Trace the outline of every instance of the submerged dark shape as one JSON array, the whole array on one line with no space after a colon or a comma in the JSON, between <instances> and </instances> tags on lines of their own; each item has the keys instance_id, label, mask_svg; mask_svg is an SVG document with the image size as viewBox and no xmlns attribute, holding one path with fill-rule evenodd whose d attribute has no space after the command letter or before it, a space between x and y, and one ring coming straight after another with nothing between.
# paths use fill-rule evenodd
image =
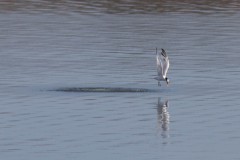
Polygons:
<instances>
[{"instance_id":1,"label":"submerged dark shape","mask_svg":"<svg viewBox=\"0 0 240 160\"><path fill-rule=\"evenodd\" d=\"M78 87L72 87L67 88L61 88L53 90L54 91L71 92L150 92L150 90L149 89L137 88L122 88L118 87L120 88L103 87L80 87L82 88Z\"/></svg>"}]
</instances>

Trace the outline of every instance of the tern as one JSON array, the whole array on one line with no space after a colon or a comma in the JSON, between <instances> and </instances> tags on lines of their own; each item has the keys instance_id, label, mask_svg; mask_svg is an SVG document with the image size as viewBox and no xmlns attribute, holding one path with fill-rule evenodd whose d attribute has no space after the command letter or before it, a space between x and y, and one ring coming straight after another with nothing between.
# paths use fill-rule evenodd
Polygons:
<instances>
[{"instance_id":1,"label":"tern","mask_svg":"<svg viewBox=\"0 0 240 160\"><path fill-rule=\"evenodd\" d=\"M156 55L157 69L157 73L158 73L157 77L153 78L156 79L158 82L158 86L161 86L160 81L166 81L167 85L169 84L169 79L167 78L167 74L169 67L170 63L169 65L169 59L164 49L160 49L162 50L161 53L157 51L157 47L156 49Z\"/></svg>"}]
</instances>

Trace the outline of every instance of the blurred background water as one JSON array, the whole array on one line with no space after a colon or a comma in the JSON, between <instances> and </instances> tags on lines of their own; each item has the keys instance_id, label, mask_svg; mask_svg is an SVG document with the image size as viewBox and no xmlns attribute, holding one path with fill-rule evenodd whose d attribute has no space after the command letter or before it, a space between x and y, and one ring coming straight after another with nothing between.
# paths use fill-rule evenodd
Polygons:
<instances>
[{"instance_id":1,"label":"blurred background water","mask_svg":"<svg viewBox=\"0 0 240 160\"><path fill-rule=\"evenodd\" d=\"M144 1L140 0L89 1L61 0L52 1L38 0L9 1L3 0L0 4L0 135L0 157L6 160L18 159L83 159L87 160L98 159L122 159L126 160L135 159L141 160L150 159L167 159L171 160L186 159L239 159L240 135L240 101L239 96L240 90L239 79L240 67L239 63L240 57L240 21L239 2L232 0L221 1L159 0ZM164 48L170 57L170 68L169 72L170 86L166 87L165 82L158 88L157 83L153 78L156 74L155 59L155 47ZM155 92L133 93L107 93L81 92L75 93L51 91L63 87L113 87L153 89Z\"/></svg>"}]
</instances>

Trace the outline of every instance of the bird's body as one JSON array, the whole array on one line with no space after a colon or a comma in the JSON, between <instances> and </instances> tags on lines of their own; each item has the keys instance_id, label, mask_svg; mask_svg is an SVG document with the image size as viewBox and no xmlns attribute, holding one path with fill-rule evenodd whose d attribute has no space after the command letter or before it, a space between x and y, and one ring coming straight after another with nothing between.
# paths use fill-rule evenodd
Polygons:
<instances>
[{"instance_id":1,"label":"bird's body","mask_svg":"<svg viewBox=\"0 0 240 160\"><path fill-rule=\"evenodd\" d=\"M158 81L158 85L160 85L160 81L166 81L167 85L169 83L169 79L167 78L167 74L169 67L170 63L169 65L169 59L164 49L163 48L161 53L159 52L158 54L157 49L156 47L156 54L157 70L157 77L153 78L156 79Z\"/></svg>"}]
</instances>

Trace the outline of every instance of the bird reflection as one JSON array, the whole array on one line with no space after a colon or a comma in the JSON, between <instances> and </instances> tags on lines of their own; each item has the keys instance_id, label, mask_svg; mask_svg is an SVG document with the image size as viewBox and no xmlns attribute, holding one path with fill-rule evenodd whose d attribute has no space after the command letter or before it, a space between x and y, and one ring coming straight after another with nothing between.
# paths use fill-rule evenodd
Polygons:
<instances>
[{"instance_id":1,"label":"bird reflection","mask_svg":"<svg viewBox=\"0 0 240 160\"><path fill-rule=\"evenodd\" d=\"M162 101L161 102L161 98L158 98L157 110L158 116L158 125L161 130L162 130L161 135L166 138L167 136L168 138L168 134L167 132L169 129L169 122L170 116L168 110L167 110L169 106L169 104L168 100Z\"/></svg>"}]
</instances>

